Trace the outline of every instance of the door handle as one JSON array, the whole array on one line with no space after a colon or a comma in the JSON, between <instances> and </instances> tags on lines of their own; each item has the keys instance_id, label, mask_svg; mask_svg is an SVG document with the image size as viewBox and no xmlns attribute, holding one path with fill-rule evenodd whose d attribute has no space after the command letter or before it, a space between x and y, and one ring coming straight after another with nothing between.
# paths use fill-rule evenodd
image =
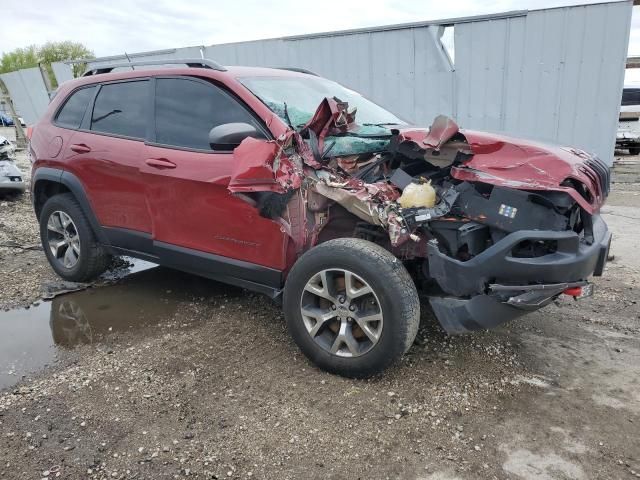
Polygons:
<instances>
[{"instance_id":1,"label":"door handle","mask_svg":"<svg viewBox=\"0 0 640 480\"><path fill-rule=\"evenodd\" d=\"M88 146L84 144L74 144L70 146L71 150L77 153L87 153L91 152L91 148Z\"/></svg>"},{"instance_id":2,"label":"door handle","mask_svg":"<svg viewBox=\"0 0 640 480\"><path fill-rule=\"evenodd\" d=\"M153 167L162 169L163 168L171 169L176 168L176 164L164 158L150 158L146 160L146 164Z\"/></svg>"}]
</instances>

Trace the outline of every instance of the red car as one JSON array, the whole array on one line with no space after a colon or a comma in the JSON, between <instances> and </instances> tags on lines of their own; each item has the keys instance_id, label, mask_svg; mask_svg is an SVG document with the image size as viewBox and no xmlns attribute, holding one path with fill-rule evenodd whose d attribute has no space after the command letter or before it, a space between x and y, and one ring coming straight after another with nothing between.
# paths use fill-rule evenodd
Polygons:
<instances>
[{"instance_id":1,"label":"red car","mask_svg":"<svg viewBox=\"0 0 640 480\"><path fill-rule=\"evenodd\" d=\"M447 333L459 333L493 326L544 306L562 294L580 297L592 293L587 277L603 273L611 236L598 212L609 191L609 169L600 159L583 151L461 129L448 117L438 116L430 128L417 128L353 91L306 71L222 66L208 60L146 62L147 68L113 72L114 66L87 72L84 77L61 85L47 112L31 131L30 147L33 160L32 195L45 252L54 270L66 280L89 281L105 270L112 255L128 255L261 292L282 301L289 331L303 352L322 369L348 376L363 377L382 371L409 350L418 329L421 291Z\"/></svg>"}]
</instances>

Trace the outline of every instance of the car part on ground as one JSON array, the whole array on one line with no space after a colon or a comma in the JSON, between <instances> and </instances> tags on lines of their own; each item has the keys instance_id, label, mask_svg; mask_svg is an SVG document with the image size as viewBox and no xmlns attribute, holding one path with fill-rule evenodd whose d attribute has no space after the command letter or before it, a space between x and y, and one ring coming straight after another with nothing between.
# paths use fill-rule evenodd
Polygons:
<instances>
[{"instance_id":1,"label":"car part on ground","mask_svg":"<svg viewBox=\"0 0 640 480\"><path fill-rule=\"evenodd\" d=\"M26 187L23 175L13 161L7 160L0 160L0 193L21 193L25 191Z\"/></svg>"},{"instance_id":2,"label":"car part on ground","mask_svg":"<svg viewBox=\"0 0 640 480\"><path fill-rule=\"evenodd\" d=\"M16 148L14 144L9 141L6 137L0 135L0 160L14 159L15 157Z\"/></svg>"},{"instance_id":3,"label":"car part on ground","mask_svg":"<svg viewBox=\"0 0 640 480\"><path fill-rule=\"evenodd\" d=\"M24 191L26 187L23 175L15 164L14 160L16 148L11 142L4 137L0 135L0 192L20 193Z\"/></svg>"},{"instance_id":4,"label":"car part on ground","mask_svg":"<svg viewBox=\"0 0 640 480\"><path fill-rule=\"evenodd\" d=\"M443 328L451 334L491 327L545 305L566 292L589 291L587 277L602 274L611 237L598 213L609 192L609 168L595 156L576 148L555 146L499 135L460 129L452 119L438 115L429 129L414 127L350 90L321 77L281 70L234 67L218 69L192 65L182 69L139 71L92 75L62 86L43 121L31 130L32 157L36 159L32 184L35 210L41 221L43 243L67 241L63 247L73 248L73 241L47 228L51 215L67 214L80 238L80 252L76 264L58 249L45 249L53 266L64 278L91 278L107 253L129 255L248 288L279 298L284 284L284 307L289 329L303 352L324 369L350 376L366 376L382 370L409 348L417 327L417 289L428 298ZM207 100L219 108L196 110ZM350 293L366 292L366 305ZM147 98L157 106L149 113ZM355 315L362 310L371 322ZM210 120L210 110L220 114Z\"/></svg>"}]
</instances>

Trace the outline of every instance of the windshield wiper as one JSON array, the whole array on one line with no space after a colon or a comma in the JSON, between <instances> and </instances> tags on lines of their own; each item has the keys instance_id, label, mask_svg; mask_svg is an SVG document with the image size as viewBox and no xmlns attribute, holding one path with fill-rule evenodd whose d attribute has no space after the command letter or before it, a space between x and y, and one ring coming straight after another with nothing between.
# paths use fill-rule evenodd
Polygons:
<instances>
[{"instance_id":1,"label":"windshield wiper","mask_svg":"<svg viewBox=\"0 0 640 480\"><path fill-rule=\"evenodd\" d=\"M287 103L285 102L283 102L284 108L284 115L286 119L287 123L290 128L295 130L292 124L291 118L290 117L288 111Z\"/></svg>"},{"instance_id":2,"label":"windshield wiper","mask_svg":"<svg viewBox=\"0 0 640 480\"><path fill-rule=\"evenodd\" d=\"M391 132L382 134L368 134L355 132L351 132L347 131L348 132L343 132L332 135L327 135L330 137L355 137L367 139L387 139L393 135Z\"/></svg>"},{"instance_id":3,"label":"windshield wiper","mask_svg":"<svg viewBox=\"0 0 640 480\"><path fill-rule=\"evenodd\" d=\"M400 123L394 122L388 122L384 123L364 123L360 125L367 126L377 126L381 127L386 126L400 125Z\"/></svg>"}]
</instances>

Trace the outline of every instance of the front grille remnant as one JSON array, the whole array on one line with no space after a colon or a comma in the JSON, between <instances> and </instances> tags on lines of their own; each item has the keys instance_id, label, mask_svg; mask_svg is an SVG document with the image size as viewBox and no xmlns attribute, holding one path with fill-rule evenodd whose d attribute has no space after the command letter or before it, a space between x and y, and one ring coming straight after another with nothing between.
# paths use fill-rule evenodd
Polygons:
<instances>
[{"instance_id":1,"label":"front grille remnant","mask_svg":"<svg viewBox=\"0 0 640 480\"><path fill-rule=\"evenodd\" d=\"M601 160L597 156L593 156L585 160L585 164L596 174L598 182L603 197L603 199L607 197L610 191L610 171L608 166Z\"/></svg>"}]
</instances>

